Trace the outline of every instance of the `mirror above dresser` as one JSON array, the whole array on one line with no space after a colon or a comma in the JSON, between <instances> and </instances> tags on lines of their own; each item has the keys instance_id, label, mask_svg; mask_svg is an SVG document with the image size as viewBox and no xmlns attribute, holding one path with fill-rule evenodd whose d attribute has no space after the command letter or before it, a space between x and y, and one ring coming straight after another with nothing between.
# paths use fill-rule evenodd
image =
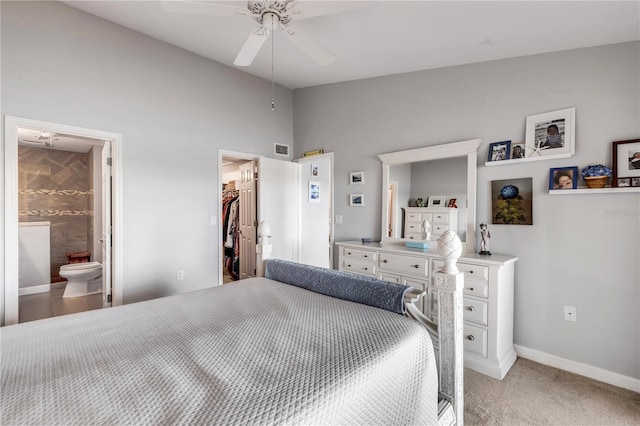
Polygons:
<instances>
[{"instance_id":1,"label":"mirror above dresser","mask_svg":"<svg viewBox=\"0 0 640 426\"><path fill-rule=\"evenodd\" d=\"M382 162L382 206L381 234L383 243L404 241L410 239L425 238L424 221L428 221L432 241L444 230L451 229L459 235L466 251L475 251L476 211L476 183L477 149L482 140L475 139L383 154L378 156ZM416 198L423 197L426 203L428 196L446 196L445 204L436 207L422 208L409 207L415 205ZM457 209L446 208L446 202L451 198L457 198Z\"/></svg>"}]
</instances>

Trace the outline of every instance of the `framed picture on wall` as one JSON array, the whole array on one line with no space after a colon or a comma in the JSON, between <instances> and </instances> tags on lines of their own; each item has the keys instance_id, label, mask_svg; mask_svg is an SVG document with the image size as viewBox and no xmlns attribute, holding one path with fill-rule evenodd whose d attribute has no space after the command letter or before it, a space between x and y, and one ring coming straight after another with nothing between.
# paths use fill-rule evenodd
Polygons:
<instances>
[{"instance_id":1,"label":"framed picture on wall","mask_svg":"<svg viewBox=\"0 0 640 426\"><path fill-rule=\"evenodd\" d=\"M532 178L516 178L512 179L491 181L492 197L492 224L519 225L533 225L533 213L532 202L533 195L532 188Z\"/></svg>"},{"instance_id":2,"label":"framed picture on wall","mask_svg":"<svg viewBox=\"0 0 640 426\"><path fill-rule=\"evenodd\" d=\"M578 167L576 166L569 167L551 168L549 174L549 190L564 189L577 189L578 173Z\"/></svg>"},{"instance_id":3,"label":"framed picture on wall","mask_svg":"<svg viewBox=\"0 0 640 426\"><path fill-rule=\"evenodd\" d=\"M310 181L308 182L309 188L309 202L320 202L320 182Z\"/></svg>"},{"instance_id":4,"label":"framed picture on wall","mask_svg":"<svg viewBox=\"0 0 640 426\"><path fill-rule=\"evenodd\" d=\"M350 175L350 184L364 184L364 172L362 171L357 171L355 172L351 172Z\"/></svg>"},{"instance_id":5,"label":"framed picture on wall","mask_svg":"<svg viewBox=\"0 0 640 426\"><path fill-rule=\"evenodd\" d=\"M508 141L496 142L490 144L489 148L488 161L500 161L509 159L511 153L510 149L511 145L511 141L509 139Z\"/></svg>"},{"instance_id":6,"label":"framed picture on wall","mask_svg":"<svg viewBox=\"0 0 640 426\"><path fill-rule=\"evenodd\" d=\"M311 167L311 176L314 177L318 177L319 175L319 165L312 164Z\"/></svg>"},{"instance_id":7,"label":"framed picture on wall","mask_svg":"<svg viewBox=\"0 0 640 426\"><path fill-rule=\"evenodd\" d=\"M537 156L558 158L574 156L575 146L575 107L560 110L528 116L526 120L525 156L529 158Z\"/></svg>"},{"instance_id":8,"label":"framed picture on wall","mask_svg":"<svg viewBox=\"0 0 640 426\"><path fill-rule=\"evenodd\" d=\"M350 206L355 206L359 207L364 206L364 195L361 193L357 194L350 194Z\"/></svg>"},{"instance_id":9,"label":"framed picture on wall","mask_svg":"<svg viewBox=\"0 0 640 426\"><path fill-rule=\"evenodd\" d=\"M613 161L612 174L612 187L631 186L631 180L626 178L640 178L640 139L632 139L634 140L617 141L612 143L612 157Z\"/></svg>"}]
</instances>

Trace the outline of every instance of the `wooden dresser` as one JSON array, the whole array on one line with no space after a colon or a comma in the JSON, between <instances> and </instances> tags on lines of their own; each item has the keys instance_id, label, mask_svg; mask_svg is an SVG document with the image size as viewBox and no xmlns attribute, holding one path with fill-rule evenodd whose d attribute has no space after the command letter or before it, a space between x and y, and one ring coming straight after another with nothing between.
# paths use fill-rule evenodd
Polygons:
<instances>
[{"instance_id":1,"label":"wooden dresser","mask_svg":"<svg viewBox=\"0 0 640 426\"><path fill-rule=\"evenodd\" d=\"M517 257L497 254L482 256L475 253L463 253L457 264L459 270L464 273L464 366L497 379L503 379L515 361L516 355L513 344L514 268ZM432 247L426 250L408 248L400 243L386 244L375 243L363 244L357 241L337 242L336 246L339 256L339 270L352 272L407 285L427 291L427 296L423 301L422 309L424 314L433 320L437 320L437 298L431 289L433 272L441 268L443 264L435 249L436 243L432 242Z\"/></svg>"}]
</instances>

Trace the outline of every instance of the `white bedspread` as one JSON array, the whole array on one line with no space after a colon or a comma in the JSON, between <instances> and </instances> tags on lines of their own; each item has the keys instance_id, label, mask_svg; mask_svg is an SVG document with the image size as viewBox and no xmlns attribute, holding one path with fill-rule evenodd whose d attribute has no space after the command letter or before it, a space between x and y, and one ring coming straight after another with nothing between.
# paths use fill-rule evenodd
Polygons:
<instances>
[{"instance_id":1,"label":"white bedspread","mask_svg":"<svg viewBox=\"0 0 640 426\"><path fill-rule=\"evenodd\" d=\"M1 421L2 425L35 424L288 424L435 424L437 420L437 383L435 362L431 342L426 331L410 319L381 309L320 295L300 288L261 278L254 278L210 289L139 303L0 328L1 374Z\"/></svg>"}]
</instances>

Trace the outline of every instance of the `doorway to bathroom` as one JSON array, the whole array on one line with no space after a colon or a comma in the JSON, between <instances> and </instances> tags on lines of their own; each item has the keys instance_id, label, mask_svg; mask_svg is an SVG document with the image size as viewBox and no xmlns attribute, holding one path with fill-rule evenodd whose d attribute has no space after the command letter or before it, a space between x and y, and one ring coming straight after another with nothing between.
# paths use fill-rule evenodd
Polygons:
<instances>
[{"instance_id":1,"label":"doorway to bathroom","mask_svg":"<svg viewBox=\"0 0 640 426\"><path fill-rule=\"evenodd\" d=\"M5 224L6 234L4 251L6 268L4 279L4 325L102 308L121 303L121 290L113 278L119 274L116 252L118 238L114 235L120 216L117 165L120 135L100 131L12 117L5 117Z\"/></svg>"}]
</instances>

